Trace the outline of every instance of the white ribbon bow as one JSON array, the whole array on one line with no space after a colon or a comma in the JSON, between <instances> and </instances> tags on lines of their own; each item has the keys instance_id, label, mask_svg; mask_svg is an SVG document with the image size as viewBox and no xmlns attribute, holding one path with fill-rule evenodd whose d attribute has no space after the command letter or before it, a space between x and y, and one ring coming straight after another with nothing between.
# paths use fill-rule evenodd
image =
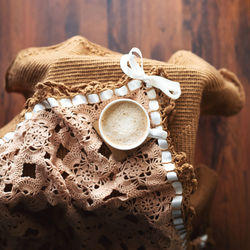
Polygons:
<instances>
[{"instance_id":1,"label":"white ribbon bow","mask_svg":"<svg viewBox=\"0 0 250 250\"><path fill-rule=\"evenodd\" d=\"M120 60L120 65L123 72L130 77L134 79L141 80L154 87L158 88L168 96L173 99L177 99L180 97L181 93L180 84L177 82L172 81L160 76L152 75L146 75L143 69L143 62L142 55L141 51L137 48L132 48L129 53L122 56ZM140 56L141 62L141 66L136 62L135 57L132 53L136 53Z\"/></svg>"}]
</instances>

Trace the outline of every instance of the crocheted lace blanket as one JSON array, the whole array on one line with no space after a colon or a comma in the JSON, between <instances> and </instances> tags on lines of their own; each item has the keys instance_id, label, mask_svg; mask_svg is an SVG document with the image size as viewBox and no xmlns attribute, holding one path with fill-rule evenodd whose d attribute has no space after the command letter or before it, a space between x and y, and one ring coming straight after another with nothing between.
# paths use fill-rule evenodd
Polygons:
<instances>
[{"instance_id":1,"label":"crocheted lace blanket","mask_svg":"<svg viewBox=\"0 0 250 250\"><path fill-rule=\"evenodd\" d=\"M185 154L175 152L169 134L165 143L160 142L156 139L151 139L147 141L121 162L115 160L112 153L94 129L93 124L99 117L100 113L107 103L121 97L114 96L107 100L91 104L71 105L67 107L60 105L33 112L33 116L18 126L12 139L0 146L0 249L7 249L53 249L57 248L66 249L180 249L185 248L190 225L188 201L194 186L194 179L193 168L185 162ZM144 86L128 92L124 97L133 99L143 105L146 110L150 112L150 100L147 94L149 90ZM157 92L157 97L162 128L167 130L163 111L171 102ZM156 127L152 120L151 126Z\"/></svg>"}]
</instances>

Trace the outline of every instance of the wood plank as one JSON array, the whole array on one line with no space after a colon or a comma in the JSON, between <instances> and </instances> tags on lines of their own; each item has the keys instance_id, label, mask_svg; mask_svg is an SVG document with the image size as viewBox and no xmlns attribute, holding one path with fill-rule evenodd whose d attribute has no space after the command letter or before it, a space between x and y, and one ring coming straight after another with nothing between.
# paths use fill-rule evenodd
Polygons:
<instances>
[{"instance_id":1,"label":"wood plank","mask_svg":"<svg viewBox=\"0 0 250 250\"><path fill-rule=\"evenodd\" d=\"M171 0L167 1L157 0L152 1L148 0L106 0L51 0L36 1L28 0L0 0L0 59L1 63L0 72L0 127L8 122L14 115L19 113L24 102L24 98L18 94L9 94L4 91L4 82L5 72L11 61L19 50L33 46L44 46L60 42L73 35L80 34L92 41L120 52L127 53L131 47L136 46L142 50L144 56L160 60L167 60L172 53L179 49L187 49L191 50L219 68L223 66L236 73L244 85L247 96L250 95L249 81L250 77L249 63L250 25L250 1L240 0L229 1L225 0L196 1L192 0ZM196 162L202 162L215 169L219 176L219 182L211 217L215 240L217 244L213 249L250 249L249 233L250 229L250 172L248 164L250 158L249 154L250 142L250 111L246 108L250 106L248 98L245 107L240 114L230 118L212 117L201 117L197 140L196 155Z\"/></svg>"}]
</instances>

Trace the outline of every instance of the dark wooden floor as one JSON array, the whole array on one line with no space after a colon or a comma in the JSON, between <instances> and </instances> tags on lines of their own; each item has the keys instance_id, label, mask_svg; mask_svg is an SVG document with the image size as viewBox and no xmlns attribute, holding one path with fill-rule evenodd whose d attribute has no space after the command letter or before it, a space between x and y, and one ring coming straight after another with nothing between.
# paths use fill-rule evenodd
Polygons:
<instances>
[{"instance_id":1,"label":"dark wooden floor","mask_svg":"<svg viewBox=\"0 0 250 250\"><path fill-rule=\"evenodd\" d=\"M219 176L219 182L211 217L216 245L215 249L228 249L226 250L250 249L250 124L250 103L248 97L250 93L250 0L242 0L127 0L42 0L38 1L28 0L0 0L0 110L0 126L4 125L16 114L20 111L24 102L24 98L17 94L8 94L4 89L4 74L11 60L20 49L32 46L45 46L63 41L67 38L77 34L83 35L92 41L126 54L134 45L142 50L144 56L160 60L167 60L172 53L179 49L186 49L191 50L218 68L225 67L236 73L244 85L247 97L246 105L239 115L230 118L212 117L201 117L197 144L196 161L205 163L218 172Z\"/></svg>"}]
</instances>

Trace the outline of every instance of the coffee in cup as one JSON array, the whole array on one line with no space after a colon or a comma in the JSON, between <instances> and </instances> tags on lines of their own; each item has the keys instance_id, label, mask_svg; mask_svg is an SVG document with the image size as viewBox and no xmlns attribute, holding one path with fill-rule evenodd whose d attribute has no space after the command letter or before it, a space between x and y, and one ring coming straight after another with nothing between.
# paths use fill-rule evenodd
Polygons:
<instances>
[{"instance_id":1,"label":"coffee in cup","mask_svg":"<svg viewBox=\"0 0 250 250\"><path fill-rule=\"evenodd\" d=\"M150 121L147 112L142 105L135 101L130 99L119 99L110 103L105 107L101 113L99 120L99 130L102 137L109 145L117 149L124 150L129 150L135 148L143 143L147 137L159 138L166 137L166 132L162 130L150 129Z\"/></svg>"},{"instance_id":2,"label":"coffee in cup","mask_svg":"<svg viewBox=\"0 0 250 250\"><path fill-rule=\"evenodd\" d=\"M102 132L105 136L106 139L116 145L116 146L124 148L124 147L131 148L139 141L141 141L147 135L148 121L144 111L134 102L126 101L122 100L112 104L103 114L101 119L100 124L102 128Z\"/></svg>"}]
</instances>

